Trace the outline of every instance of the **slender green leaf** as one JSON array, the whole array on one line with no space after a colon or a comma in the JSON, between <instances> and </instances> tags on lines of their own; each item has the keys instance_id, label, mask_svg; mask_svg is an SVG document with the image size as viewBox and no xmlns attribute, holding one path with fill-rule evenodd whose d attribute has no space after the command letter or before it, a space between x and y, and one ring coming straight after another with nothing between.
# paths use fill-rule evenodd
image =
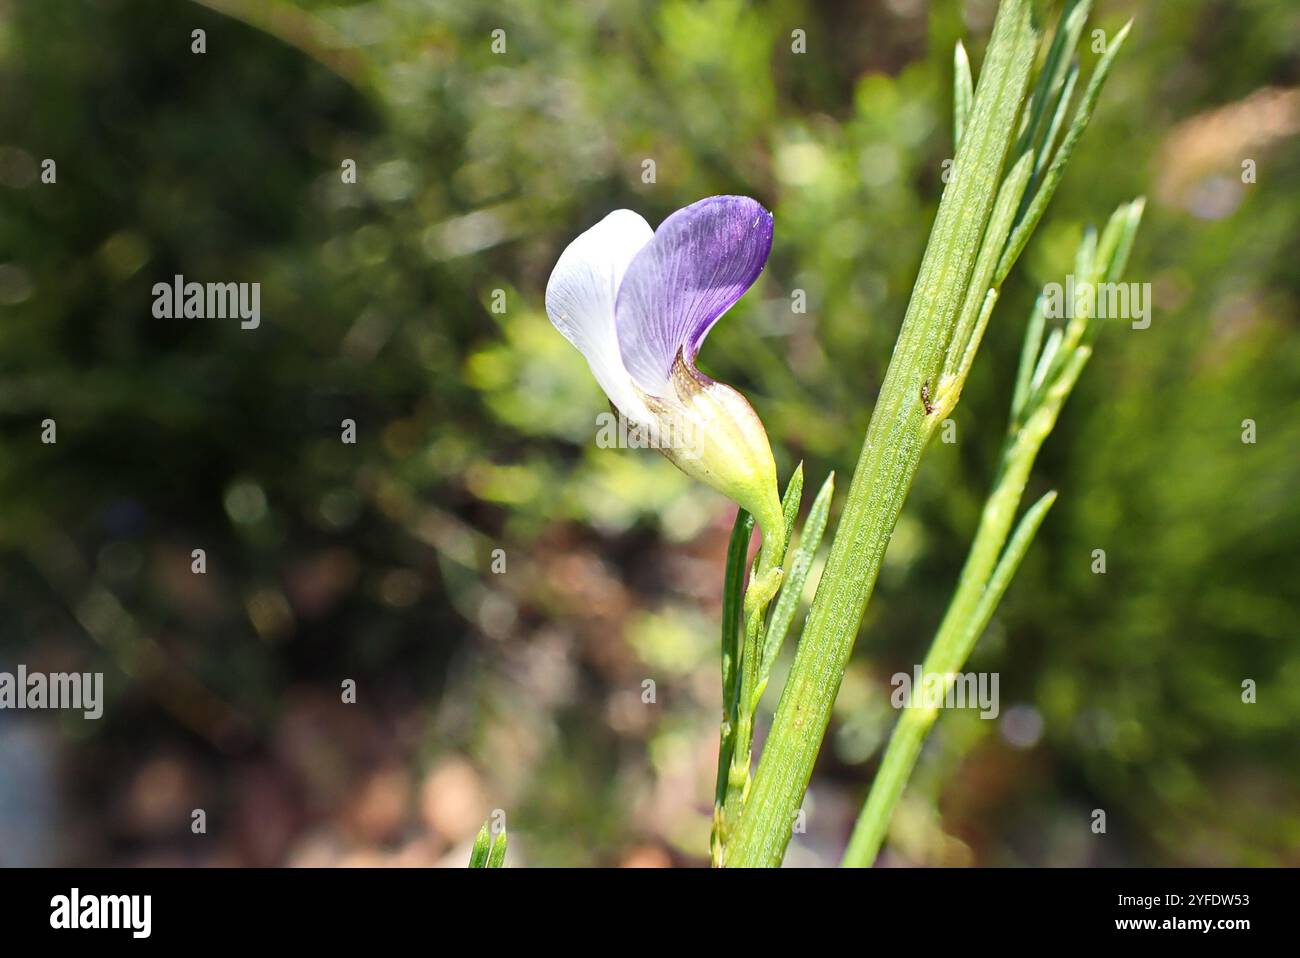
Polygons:
<instances>
[{"instance_id":1,"label":"slender green leaf","mask_svg":"<svg viewBox=\"0 0 1300 958\"><path fill-rule=\"evenodd\" d=\"M796 552L788 564L789 569L776 602L767 630L760 662L760 672L752 707L756 709L770 678L771 672L799 604L804 588L827 524L834 485L834 473L830 473L815 498L804 526Z\"/></svg>"},{"instance_id":2,"label":"slender green leaf","mask_svg":"<svg viewBox=\"0 0 1300 958\"><path fill-rule=\"evenodd\" d=\"M973 332L989 291L993 273L1005 244L1022 194L1032 171L1033 157L1027 153L1020 158L1002 181L970 281L966 298L953 335L943 370L944 376L957 376L966 359ZM959 392L962 384L959 376L956 387Z\"/></svg>"},{"instance_id":3,"label":"slender green leaf","mask_svg":"<svg viewBox=\"0 0 1300 958\"><path fill-rule=\"evenodd\" d=\"M749 757L743 753L749 748L753 724L755 701L754 689L758 686L761 664L765 620L763 608L747 609L740 663L739 691L737 700L738 732L733 758L732 783L737 781L736 760ZM784 565L784 557L789 547L801 503L804 480L803 466L801 462L792 475L783 497L782 505L785 537L779 558ZM751 589L759 573L760 556L756 559L750 582ZM744 778L748 779L748 765L743 766Z\"/></svg>"},{"instance_id":4,"label":"slender green leaf","mask_svg":"<svg viewBox=\"0 0 1300 958\"><path fill-rule=\"evenodd\" d=\"M1065 83L1059 95L1049 124L1040 145L1035 151L1035 161L1034 176L1026 197L1030 199L1037 189L1037 185L1041 180L1048 165L1053 157L1057 141L1070 105L1079 75L1079 65L1075 62L1070 65Z\"/></svg>"},{"instance_id":5,"label":"slender green leaf","mask_svg":"<svg viewBox=\"0 0 1300 958\"><path fill-rule=\"evenodd\" d=\"M1094 266L1094 281L1114 283L1119 281L1126 266L1144 210L1145 198L1139 198L1118 208L1112 216L1103 234ZM1089 323L1081 340L1090 347L1101 331L1102 323Z\"/></svg>"},{"instance_id":6,"label":"slender green leaf","mask_svg":"<svg viewBox=\"0 0 1300 958\"><path fill-rule=\"evenodd\" d=\"M491 837L488 825L486 822L478 832L472 849L469 868L483 868L487 865L491 844Z\"/></svg>"},{"instance_id":7,"label":"slender green leaf","mask_svg":"<svg viewBox=\"0 0 1300 958\"><path fill-rule=\"evenodd\" d=\"M1042 345L1045 326L1045 307L1044 298L1041 293L1036 301L1028 323L1017 372L1013 396L1011 420L1012 426L1022 421L1025 403L1029 395L1032 378Z\"/></svg>"},{"instance_id":8,"label":"slender green leaf","mask_svg":"<svg viewBox=\"0 0 1300 958\"><path fill-rule=\"evenodd\" d=\"M1117 250L1126 221L1127 204L1123 204L1114 211L1100 234L1093 254L1090 272L1099 279L1104 276Z\"/></svg>"},{"instance_id":9,"label":"slender green leaf","mask_svg":"<svg viewBox=\"0 0 1300 958\"><path fill-rule=\"evenodd\" d=\"M1116 208L1099 238L1093 269L1098 281L1116 281L1124 270L1144 208L1145 200L1141 198Z\"/></svg>"},{"instance_id":10,"label":"slender green leaf","mask_svg":"<svg viewBox=\"0 0 1300 958\"><path fill-rule=\"evenodd\" d=\"M1131 19L1110 43L1095 69L1072 121L1066 136L1032 198L1013 230L1010 240L997 268L995 285L999 285L1024 248L1037 225L1058 185L1065 168L1090 120L1104 84L1132 25Z\"/></svg>"},{"instance_id":11,"label":"slender green leaf","mask_svg":"<svg viewBox=\"0 0 1300 958\"><path fill-rule=\"evenodd\" d=\"M1060 347L1063 336L1062 328L1056 327L1050 332L1031 380L1031 390L1040 390L1048 377L1048 371L1052 366ZM1032 408L1033 404L1031 400L1028 407Z\"/></svg>"},{"instance_id":12,"label":"slender green leaf","mask_svg":"<svg viewBox=\"0 0 1300 958\"><path fill-rule=\"evenodd\" d=\"M1106 281L1115 282L1119 280L1126 267L1145 209L1145 197L1139 197L1127 205L1123 212L1123 221L1119 239L1115 246L1114 252L1104 274Z\"/></svg>"},{"instance_id":13,"label":"slender green leaf","mask_svg":"<svg viewBox=\"0 0 1300 958\"><path fill-rule=\"evenodd\" d=\"M504 863L507 847L507 831L503 828L495 837L486 863L486 868L501 868Z\"/></svg>"},{"instance_id":14,"label":"slender green leaf","mask_svg":"<svg viewBox=\"0 0 1300 958\"><path fill-rule=\"evenodd\" d=\"M728 545L725 569L721 633L721 653L723 700L723 721L721 726L718 771L715 798L718 807L723 804L726 796L727 774L733 750L740 692L738 667L741 648L741 625L746 561L755 523L752 515L741 508L737 515Z\"/></svg>"},{"instance_id":15,"label":"slender green leaf","mask_svg":"<svg viewBox=\"0 0 1300 958\"><path fill-rule=\"evenodd\" d=\"M973 365L974 360L999 296L999 291L994 288L988 288L978 315L976 323L971 333L956 372L956 381L959 389L963 386Z\"/></svg>"},{"instance_id":16,"label":"slender green leaf","mask_svg":"<svg viewBox=\"0 0 1300 958\"><path fill-rule=\"evenodd\" d=\"M799 510L801 505L804 480L803 462L800 462L793 473L783 497L782 505L785 525L785 542L782 552L783 556L788 552Z\"/></svg>"},{"instance_id":17,"label":"slender green leaf","mask_svg":"<svg viewBox=\"0 0 1300 958\"><path fill-rule=\"evenodd\" d=\"M1056 491L1049 491L1033 504L1021 518L997 563L972 617L967 621L958 644L952 671L960 670L987 626L1014 576L1047 513L1057 498Z\"/></svg>"},{"instance_id":18,"label":"slender green leaf","mask_svg":"<svg viewBox=\"0 0 1300 958\"><path fill-rule=\"evenodd\" d=\"M1031 152L1041 158L1048 131L1043 119L1058 113L1068 71L1091 6L1091 0L1069 0L1059 19L1044 63L1036 78L1030 97L1026 126L1016 152ZM1036 169L1041 163L1035 162Z\"/></svg>"}]
</instances>

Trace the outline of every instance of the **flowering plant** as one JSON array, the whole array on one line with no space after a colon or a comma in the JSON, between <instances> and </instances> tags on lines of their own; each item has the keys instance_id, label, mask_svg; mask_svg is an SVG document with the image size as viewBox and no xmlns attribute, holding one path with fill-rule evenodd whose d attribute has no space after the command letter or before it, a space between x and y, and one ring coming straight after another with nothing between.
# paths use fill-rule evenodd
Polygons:
<instances>
[{"instance_id":1,"label":"flowering plant","mask_svg":"<svg viewBox=\"0 0 1300 958\"><path fill-rule=\"evenodd\" d=\"M958 402L1005 280L1042 216L1087 124L1129 27L1110 41L1084 91L1075 98L1079 69L1074 57L1088 12L1088 0L1068 2L1041 63L1028 0L1002 0L977 86L960 42L954 58L954 135L956 156L794 660L756 770L751 757L756 714L827 525L834 483L829 476L811 506L796 550L790 549L803 493L801 465L780 497L770 443L754 411L738 392L699 373L694 363L708 331L759 277L775 236L773 217L752 198L710 196L673 214L654 230L633 211L616 210L572 242L558 261L546 290L546 309L555 327L581 351L617 413L659 438L687 433L700 438L688 450L671 441L654 443L681 469L740 505L726 561L721 642L723 709L711 853L715 866L768 866L780 864L884 553L927 444ZM1101 325L1090 298L1078 297L1065 323L1048 330L1042 299L1028 325L1001 464L958 586L922 669L949 682L970 655L1057 493L1049 492L1015 521L1032 463L1093 349ZM845 856L847 865L870 865L937 710L913 693L897 725ZM1075 271L1086 287L1119 279L1143 212L1141 200L1119 207L1100 236L1090 231L1079 249ZM762 549L746 577L748 547L754 524L762 531Z\"/></svg>"}]
</instances>

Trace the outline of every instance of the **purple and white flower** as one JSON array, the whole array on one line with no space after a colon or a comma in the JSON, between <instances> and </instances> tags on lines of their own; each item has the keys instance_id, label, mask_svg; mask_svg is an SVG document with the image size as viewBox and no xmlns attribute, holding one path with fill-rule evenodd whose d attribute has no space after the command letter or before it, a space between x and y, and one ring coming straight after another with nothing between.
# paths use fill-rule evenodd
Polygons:
<instances>
[{"instance_id":1,"label":"purple and white flower","mask_svg":"<svg viewBox=\"0 0 1300 958\"><path fill-rule=\"evenodd\" d=\"M685 451L671 442L653 444L686 473L718 489L754 515L767 540L784 536L772 451L766 433L749 403L737 391L700 373L694 363L708 331L754 282L768 260L773 238L773 216L756 201L740 196L712 196L674 212L654 231L638 213L618 209L576 238L560 256L546 288L546 308L553 325L584 355L595 378L620 414L655 435L693 435L701 440Z\"/></svg>"}]
</instances>

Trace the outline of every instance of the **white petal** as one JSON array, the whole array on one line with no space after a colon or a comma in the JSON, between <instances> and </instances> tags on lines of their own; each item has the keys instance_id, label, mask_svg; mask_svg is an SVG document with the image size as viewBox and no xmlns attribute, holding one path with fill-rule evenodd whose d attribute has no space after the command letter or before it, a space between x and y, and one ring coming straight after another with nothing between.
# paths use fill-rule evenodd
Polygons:
<instances>
[{"instance_id":1,"label":"white petal","mask_svg":"<svg viewBox=\"0 0 1300 958\"><path fill-rule=\"evenodd\" d=\"M549 279L545 296L546 310L553 325L584 355L597 381L618 410L633 422L648 422L651 416L635 387L621 357L616 335L615 306L618 290L626 270L633 258L652 238L653 230L641 216L629 210L616 210L573 240L560 257Z\"/></svg>"}]
</instances>

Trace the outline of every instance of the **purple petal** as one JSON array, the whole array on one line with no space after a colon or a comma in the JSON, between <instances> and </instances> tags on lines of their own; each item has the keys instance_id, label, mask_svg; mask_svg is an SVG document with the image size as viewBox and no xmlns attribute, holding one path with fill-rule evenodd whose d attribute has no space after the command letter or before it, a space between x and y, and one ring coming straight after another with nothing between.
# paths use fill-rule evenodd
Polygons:
<instances>
[{"instance_id":1,"label":"purple petal","mask_svg":"<svg viewBox=\"0 0 1300 958\"><path fill-rule=\"evenodd\" d=\"M626 368L638 385L650 395L663 396L677 352L684 351L686 362L693 362L704 338L717 320L743 295L763 269L772 247L773 216L753 199L736 196L712 196L677 211L662 222L651 240L638 252L627 269L616 298L615 317L620 350Z\"/></svg>"}]
</instances>

